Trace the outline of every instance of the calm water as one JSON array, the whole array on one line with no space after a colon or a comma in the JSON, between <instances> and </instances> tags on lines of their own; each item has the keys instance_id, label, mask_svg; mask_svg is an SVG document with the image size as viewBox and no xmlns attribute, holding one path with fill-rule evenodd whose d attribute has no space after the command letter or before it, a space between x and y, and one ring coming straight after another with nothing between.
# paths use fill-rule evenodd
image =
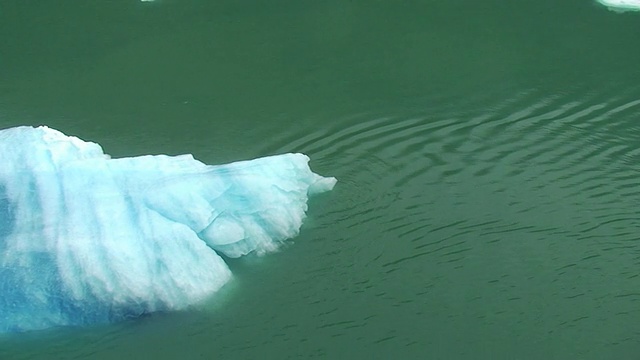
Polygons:
<instances>
[{"instance_id":1,"label":"calm water","mask_svg":"<svg viewBox=\"0 0 640 360\"><path fill-rule=\"evenodd\" d=\"M191 153L207 163L221 163L292 151L310 154L314 171L340 179L334 191L313 199L303 233L277 254L232 261L235 279L199 311L153 315L138 321L88 329L63 329L0 337L0 359L114 358L192 359L324 358L537 359L636 359L640 357L640 183L640 13L614 13L590 0L494 1L180 0L143 3L132 0L51 2L7 1L0 4L0 127L41 123L101 144L112 156Z\"/></svg>"}]
</instances>

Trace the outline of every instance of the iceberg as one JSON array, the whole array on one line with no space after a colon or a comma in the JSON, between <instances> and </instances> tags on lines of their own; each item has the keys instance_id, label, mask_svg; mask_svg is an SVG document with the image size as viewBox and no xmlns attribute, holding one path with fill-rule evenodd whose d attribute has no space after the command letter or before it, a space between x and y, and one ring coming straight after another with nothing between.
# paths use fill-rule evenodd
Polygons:
<instances>
[{"instance_id":1,"label":"iceberg","mask_svg":"<svg viewBox=\"0 0 640 360\"><path fill-rule=\"evenodd\" d=\"M231 273L221 255L233 258L251 253L262 254L276 250L283 241L298 234L307 210L308 195L332 190L337 179L316 175L308 166L309 158L302 154L286 154L216 166L206 165L189 155L173 156L159 155L112 159L104 153L100 145L69 136L51 128L23 126L0 131L0 332L19 332L59 326L78 326L114 322L154 312L184 309L197 304L214 293L230 279Z\"/></svg>"},{"instance_id":2,"label":"iceberg","mask_svg":"<svg viewBox=\"0 0 640 360\"><path fill-rule=\"evenodd\" d=\"M617 11L640 11L640 0L597 0L602 4L608 7L609 9Z\"/></svg>"}]
</instances>

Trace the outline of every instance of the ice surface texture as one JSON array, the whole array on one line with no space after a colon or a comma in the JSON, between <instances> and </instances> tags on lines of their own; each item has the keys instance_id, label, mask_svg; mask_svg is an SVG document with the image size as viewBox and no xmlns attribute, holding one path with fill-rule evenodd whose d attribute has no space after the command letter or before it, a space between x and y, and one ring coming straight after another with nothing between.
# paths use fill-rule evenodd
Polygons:
<instances>
[{"instance_id":1,"label":"ice surface texture","mask_svg":"<svg viewBox=\"0 0 640 360\"><path fill-rule=\"evenodd\" d=\"M164 155L111 159L98 144L83 141L46 127L18 127L0 131L0 332L24 331L62 325L79 325L112 322L160 310L182 309L205 299L229 280L231 273L219 253L232 257L272 251L284 240L297 235L305 215L308 194L331 190L337 180L313 174L308 166L309 158L301 154L287 154L217 166L206 165L187 155L173 157Z\"/></svg>"},{"instance_id":2,"label":"ice surface texture","mask_svg":"<svg viewBox=\"0 0 640 360\"><path fill-rule=\"evenodd\" d=\"M602 4L608 7L613 10L622 11L640 11L640 0L597 0Z\"/></svg>"}]
</instances>

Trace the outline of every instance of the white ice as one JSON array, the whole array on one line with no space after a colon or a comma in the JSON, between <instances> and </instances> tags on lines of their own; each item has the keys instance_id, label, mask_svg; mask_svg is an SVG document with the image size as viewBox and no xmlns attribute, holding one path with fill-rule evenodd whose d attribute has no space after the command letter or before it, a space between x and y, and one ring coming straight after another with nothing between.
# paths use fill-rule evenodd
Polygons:
<instances>
[{"instance_id":1,"label":"white ice","mask_svg":"<svg viewBox=\"0 0 640 360\"><path fill-rule=\"evenodd\" d=\"M602 4L608 7L613 10L622 11L640 11L640 0L597 0Z\"/></svg>"},{"instance_id":2,"label":"white ice","mask_svg":"<svg viewBox=\"0 0 640 360\"><path fill-rule=\"evenodd\" d=\"M281 242L298 234L306 212L308 195L331 190L337 180L313 174L308 166L309 158L301 154L287 154L217 166L206 165L187 155L173 157L164 155L111 159L98 144L83 141L46 127L18 127L0 131L0 332L24 331L63 325L81 325L112 322L160 310L184 309L207 298L230 279L231 272L219 254L235 258L250 253L264 253L275 250Z\"/></svg>"}]
</instances>

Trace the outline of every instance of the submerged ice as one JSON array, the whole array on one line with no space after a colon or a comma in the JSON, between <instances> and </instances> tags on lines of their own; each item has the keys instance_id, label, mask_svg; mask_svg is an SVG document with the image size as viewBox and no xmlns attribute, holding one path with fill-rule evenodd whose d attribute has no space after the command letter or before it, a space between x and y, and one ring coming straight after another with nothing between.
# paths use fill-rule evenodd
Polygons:
<instances>
[{"instance_id":1,"label":"submerged ice","mask_svg":"<svg viewBox=\"0 0 640 360\"><path fill-rule=\"evenodd\" d=\"M23 331L63 325L79 325L112 322L156 311L181 309L205 299L228 281L231 275L229 269L219 254L231 257L272 251L284 240L297 235L305 215L308 195L331 190L336 180L315 175L308 167L309 158L301 154L287 154L217 166L206 165L187 155L173 157L164 155L111 159L98 144L83 141L46 127L18 127L0 131L0 332Z\"/></svg>"}]
</instances>

